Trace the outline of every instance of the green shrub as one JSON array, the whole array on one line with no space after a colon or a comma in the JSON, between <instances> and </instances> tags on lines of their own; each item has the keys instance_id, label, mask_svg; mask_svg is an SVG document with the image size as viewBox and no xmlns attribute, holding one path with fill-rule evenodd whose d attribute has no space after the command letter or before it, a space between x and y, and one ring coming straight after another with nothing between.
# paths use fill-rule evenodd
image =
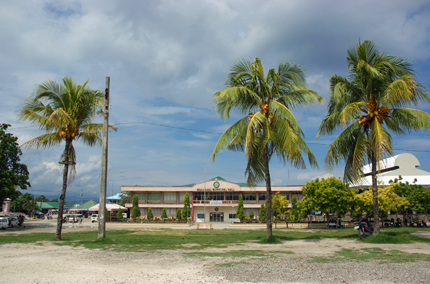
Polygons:
<instances>
[{"instance_id":1,"label":"green shrub","mask_svg":"<svg viewBox=\"0 0 430 284\"><path fill-rule=\"evenodd\" d=\"M117 219L122 220L123 218L122 211L120 207L118 211L116 218L117 216Z\"/></svg>"},{"instance_id":2,"label":"green shrub","mask_svg":"<svg viewBox=\"0 0 430 284\"><path fill-rule=\"evenodd\" d=\"M246 217L244 213L243 203L243 199L242 195L239 195L238 207L236 212L236 216L235 217L239 219L242 223L245 218Z\"/></svg>"},{"instance_id":3,"label":"green shrub","mask_svg":"<svg viewBox=\"0 0 430 284\"><path fill-rule=\"evenodd\" d=\"M147 219L149 220L153 220L154 216L153 217L152 209L150 208L148 208Z\"/></svg>"},{"instance_id":4,"label":"green shrub","mask_svg":"<svg viewBox=\"0 0 430 284\"><path fill-rule=\"evenodd\" d=\"M133 197L132 209L131 218L135 220L140 217L140 210L138 206L139 201L138 196L136 193Z\"/></svg>"},{"instance_id":5,"label":"green shrub","mask_svg":"<svg viewBox=\"0 0 430 284\"><path fill-rule=\"evenodd\" d=\"M167 219L166 209L164 207L161 215L161 219Z\"/></svg>"},{"instance_id":6,"label":"green shrub","mask_svg":"<svg viewBox=\"0 0 430 284\"><path fill-rule=\"evenodd\" d=\"M181 209L178 209L176 214L176 218L177 220L181 220L182 216L182 214Z\"/></svg>"},{"instance_id":7,"label":"green shrub","mask_svg":"<svg viewBox=\"0 0 430 284\"><path fill-rule=\"evenodd\" d=\"M252 221L254 218L254 214L253 210L251 210L249 216Z\"/></svg>"}]
</instances>

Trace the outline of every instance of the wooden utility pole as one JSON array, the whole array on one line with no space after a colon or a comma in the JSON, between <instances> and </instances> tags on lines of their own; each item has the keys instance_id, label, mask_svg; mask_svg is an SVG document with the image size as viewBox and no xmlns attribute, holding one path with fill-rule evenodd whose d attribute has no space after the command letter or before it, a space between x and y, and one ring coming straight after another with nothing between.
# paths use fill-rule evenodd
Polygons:
<instances>
[{"instance_id":1,"label":"wooden utility pole","mask_svg":"<svg viewBox=\"0 0 430 284\"><path fill-rule=\"evenodd\" d=\"M106 224L106 214L109 214L106 211L106 199L107 177L108 151L108 136L109 114L109 97L110 77L106 77L105 90L104 115L103 127L102 150L101 170L100 193L99 203L98 220L98 238L105 238Z\"/></svg>"}]
</instances>

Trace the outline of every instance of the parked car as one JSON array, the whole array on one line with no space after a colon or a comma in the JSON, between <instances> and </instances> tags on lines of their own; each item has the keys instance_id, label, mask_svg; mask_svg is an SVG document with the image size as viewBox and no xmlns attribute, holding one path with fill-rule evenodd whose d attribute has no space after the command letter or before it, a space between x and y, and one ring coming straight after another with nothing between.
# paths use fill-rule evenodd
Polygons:
<instances>
[{"instance_id":1,"label":"parked car","mask_svg":"<svg viewBox=\"0 0 430 284\"><path fill-rule=\"evenodd\" d=\"M19 220L18 222L18 216L10 216L8 217L10 222L9 228L10 226L11 228L15 226L16 227L18 227Z\"/></svg>"},{"instance_id":2,"label":"parked car","mask_svg":"<svg viewBox=\"0 0 430 284\"><path fill-rule=\"evenodd\" d=\"M0 229L5 229L9 227L10 221L8 217L0 217Z\"/></svg>"},{"instance_id":3,"label":"parked car","mask_svg":"<svg viewBox=\"0 0 430 284\"><path fill-rule=\"evenodd\" d=\"M97 222L98 222L98 214L92 214L91 217L91 221L92 223Z\"/></svg>"}]
</instances>

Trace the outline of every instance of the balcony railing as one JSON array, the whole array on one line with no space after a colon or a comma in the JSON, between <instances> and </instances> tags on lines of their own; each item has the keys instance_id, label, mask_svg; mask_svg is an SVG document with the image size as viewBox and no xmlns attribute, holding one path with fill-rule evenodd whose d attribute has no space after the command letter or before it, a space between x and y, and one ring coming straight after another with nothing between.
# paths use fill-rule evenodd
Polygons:
<instances>
[{"instance_id":1,"label":"balcony railing","mask_svg":"<svg viewBox=\"0 0 430 284\"><path fill-rule=\"evenodd\" d=\"M215 202L219 202L221 201L223 205L224 204L238 204L238 200L222 200L222 201L220 200L218 201L218 200ZM209 200L193 200L192 203L195 204L211 204L211 201Z\"/></svg>"}]
</instances>

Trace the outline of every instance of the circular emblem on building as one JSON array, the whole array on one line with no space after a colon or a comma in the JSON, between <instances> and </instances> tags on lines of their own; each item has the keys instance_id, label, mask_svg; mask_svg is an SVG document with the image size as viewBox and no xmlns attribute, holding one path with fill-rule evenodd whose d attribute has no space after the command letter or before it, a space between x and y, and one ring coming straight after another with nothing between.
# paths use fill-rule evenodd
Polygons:
<instances>
[{"instance_id":1,"label":"circular emblem on building","mask_svg":"<svg viewBox=\"0 0 430 284\"><path fill-rule=\"evenodd\" d=\"M218 181L215 181L213 184L214 188L219 188L220 184Z\"/></svg>"},{"instance_id":2,"label":"circular emblem on building","mask_svg":"<svg viewBox=\"0 0 430 284\"><path fill-rule=\"evenodd\" d=\"M215 211L219 211L219 208L217 207L215 207Z\"/></svg>"}]
</instances>

